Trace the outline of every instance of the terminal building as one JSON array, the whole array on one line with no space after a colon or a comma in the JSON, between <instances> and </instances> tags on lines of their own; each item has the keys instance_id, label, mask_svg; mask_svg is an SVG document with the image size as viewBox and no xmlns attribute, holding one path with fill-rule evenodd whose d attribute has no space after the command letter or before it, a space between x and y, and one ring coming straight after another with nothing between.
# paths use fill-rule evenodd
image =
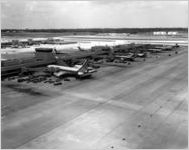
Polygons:
<instances>
[{"instance_id":1,"label":"terminal building","mask_svg":"<svg viewBox=\"0 0 189 150\"><path fill-rule=\"evenodd\" d=\"M156 36L161 35L177 35L179 33L175 31L167 31L169 32L161 31L157 31L152 33L154 34L152 35L158 35Z\"/></svg>"}]
</instances>

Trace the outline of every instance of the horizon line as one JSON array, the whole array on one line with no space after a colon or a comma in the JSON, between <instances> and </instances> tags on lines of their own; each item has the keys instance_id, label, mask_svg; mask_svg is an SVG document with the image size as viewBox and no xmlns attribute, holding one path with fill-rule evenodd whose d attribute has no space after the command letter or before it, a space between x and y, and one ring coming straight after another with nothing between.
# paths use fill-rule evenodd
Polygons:
<instances>
[{"instance_id":1,"label":"horizon line","mask_svg":"<svg viewBox=\"0 0 189 150\"><path fill-rule=\"evenodd\" d=\"M158 29L165 28L169 29L176 28L182 28L186 29L187 28L188 30L188 27L117 27L119 28L115 27L111 28L112 27L103 28L105 27L96 27L92 28L5 28L0 30L73 30L77 29L75 30L80 29Z\"/></svg>"}]
</instances>

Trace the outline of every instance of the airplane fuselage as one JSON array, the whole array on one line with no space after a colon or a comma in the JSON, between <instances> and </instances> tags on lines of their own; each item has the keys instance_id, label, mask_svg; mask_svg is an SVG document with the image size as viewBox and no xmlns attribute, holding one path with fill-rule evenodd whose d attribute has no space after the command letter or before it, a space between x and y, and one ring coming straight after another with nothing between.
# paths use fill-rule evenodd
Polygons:
<instances>
[{"instance_id":1,"label":"airplane fuselage","mask_svg":"<svg viewBox=\"0 0 189 150\"><path fill-rule=\"evenodd\" d=\"M59 76L60 76L64 74L70 74L74 75L74 74L80 77L88 76L95 72L96 72L96 70L90 67L81 68L84 66L80 65L76 65L73 67L66 66L54 65L48 65L48 68L53 68L55 71L58 77Z\"/></svg>"}]
</instances>

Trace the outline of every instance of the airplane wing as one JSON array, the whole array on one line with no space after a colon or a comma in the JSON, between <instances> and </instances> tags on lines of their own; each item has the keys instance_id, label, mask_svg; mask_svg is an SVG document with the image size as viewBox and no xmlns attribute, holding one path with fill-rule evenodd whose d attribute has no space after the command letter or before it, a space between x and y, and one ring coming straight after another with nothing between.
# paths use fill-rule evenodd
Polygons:
<instances>
[{"instance_id":1,"label":"airplane wing","mask_svg":"<svg viewBox=\"0 0 189 150\"><path fill-rule=\"evenodd\" d=\"M57 77L59 77L68 73L67 71L60 71L58 72L54 72L54 75Z\"/></svg>"},{"instance_id":2,"label":"airplane wing","mask_svg":"<svg viewBox=\"0 0 189 150\"><path fill-rule=\"evenodd\" d=\"M80 68L78 66L72 67L65 66L55 65L48 65L48 68L55 68L60 70L70 72L68 71L73 72L77 72Z\"/></svg>"}]
</instances>

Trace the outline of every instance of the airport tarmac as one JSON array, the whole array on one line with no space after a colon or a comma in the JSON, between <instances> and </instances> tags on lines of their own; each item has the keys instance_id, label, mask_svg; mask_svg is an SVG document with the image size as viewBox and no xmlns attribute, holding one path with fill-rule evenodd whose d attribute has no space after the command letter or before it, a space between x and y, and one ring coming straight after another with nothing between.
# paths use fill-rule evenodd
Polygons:
<instances>
[{"instance_id":1,"label":"airport tarmac","mask_svg":"<svg viewBox=\"0 0 189 150\"><path fill-rule=\"evenodd\" d=\"M186 37L181 37L161 36L160 37L154 36L148 37L150 36L141 36L137 35L133 36L98 36L91 36L87 35L81 36L75 36L77 35L71 36L72 35L68 36L62 36L56 37L54 38L59 39L69 42L74 42L76 43L57 45L59 44L45 44L35 45L25 48L6 48L1 50L1 54L9 54L18 53L33 52L36 50L34 49L40 47L57 48L55 49L59 51L63 51L63 52L69 49L69 51L71 51L78 50L78 46L82 48L83 49L89 49L93 46L101 45L102 46L113 46L123 44L128 44L132 43L139 44L154 44L171 45L175 45L175 43L179 44L180 45L186 46L188 45L188 41ZM37 39L39 40L40 38L34 38L36 41ZM21 39L27 41L27 38L23 39ZM40 39L42 39L45 40L42 38Z\"/></svg>"},{"instance_id":2,"label":"airport tarmac","mask_svg":"<svg viewBox=\"0 0 189 150\"><path fill-rule=\"evenodd\" d=\"M188 51L186 47L183 51L176 55L169 56L162 58L154 58L153 61L148 61L138 65L124 68L118 67L108 67L100 68L92 79L80 81L74 81L64 88L64 84L60 87L32 85L32 90L35 91L33 95L21 92L12 85L12 88L8 87L6 82L2 81L2 105L12 108L12 112L2 117L2 148L37 149L41 149L46 148L51 149L55 148L70 150L78 149L85 150L117 149L122 150L128 148L145 148L158 149L175 148L179 149L188 147L188 107L187 103L188 81ZM25 84L22 88L26 89L29 85Z\"/></svg>"}]
</instances>

